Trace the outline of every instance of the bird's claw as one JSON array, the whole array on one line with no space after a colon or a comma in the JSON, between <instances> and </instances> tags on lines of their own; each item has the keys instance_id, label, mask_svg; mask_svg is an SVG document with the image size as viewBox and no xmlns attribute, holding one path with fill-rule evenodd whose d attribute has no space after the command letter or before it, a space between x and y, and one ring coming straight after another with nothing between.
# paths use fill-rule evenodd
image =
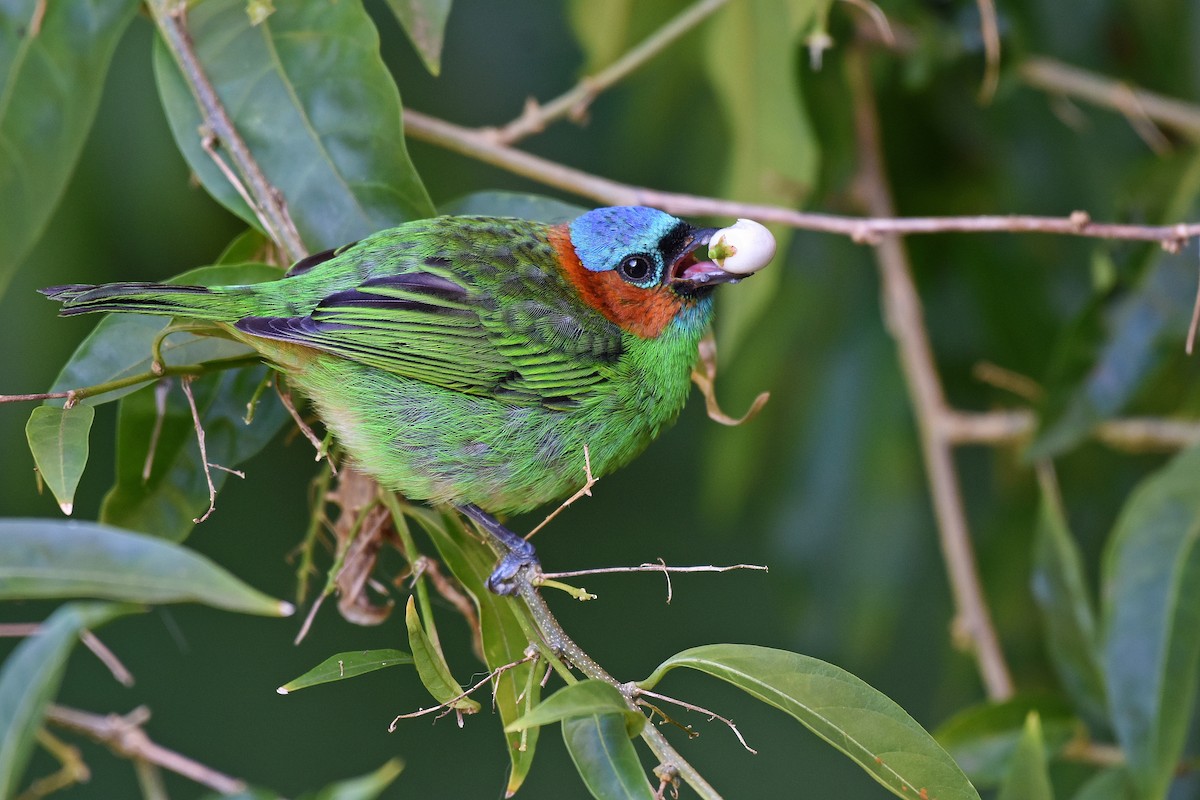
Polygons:
<instances>
[{"instance_id":1,"label":"bird's claw","mask_svg":"<svg viewBox=\"0 0 1200 800\"><path fill-rule=\"evenodd\" d=\"M486 582L487 589L494 594L505 596L516 594L519 586L518 577L523 570L537 570L540 566L533 546L527 541L520 539L520 544L512 543L508 545L508 551L502 558Z\"/></svg>"}]
</instances>

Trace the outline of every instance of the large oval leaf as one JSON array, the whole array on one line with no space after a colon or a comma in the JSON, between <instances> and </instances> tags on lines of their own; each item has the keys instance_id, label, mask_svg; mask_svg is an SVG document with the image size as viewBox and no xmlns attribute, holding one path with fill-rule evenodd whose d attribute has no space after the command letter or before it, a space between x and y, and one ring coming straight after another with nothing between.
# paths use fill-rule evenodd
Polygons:
<instances>
[{"instance_id":1,"label":"large oval leaf","mask_svg":"<svg viewBox=\"0 0 1200 800\"><path fill-rule=\"evenodd\" d=\"M719 644L688 649L668 659L639 685L648 689L656 685L667 672L680 666L696 669L733 684L758 699L785 711L861 766L882 785L899 797L925 796L946 800L978 800L979 794L944 749L895 702L846 671L817 659L786 651L751 645Z\"/></svg>"},{"instance_id":2,"label":"large oval leaf","mask_svg":"<svg viewBox=\"0 0 1200 800\"><path fill-rule=\"evenodd\" d=\"M1145 797L1165 796L1181 756L1194 703L1200 659L1200 515L1200 448L1193 448L1177 456L1168 466L1146 479L1131 496L1117 522L1104 559L1104 631L1102 653L1113 727L1126 755L1132 780Z\"/></svg>"},{"instance_id":3,"label":"large oval leaf","mask_svg":"<svg viewBox=\"0 0 1200 800\"><path fill-rule=\"evenodd\" d=\"M137 606L106 603L72 603L60 607L39 629L37 633L21 642L0 668L0 799L14 796L32 750L36 732L40 727L45 706L53 699L60 685L69 655L82 630L95 628L116 617L138 611ZM6 538L0 530L0 543Z\"/></svg>"},{"instance_id":4,"label":"large oval leaf","mask_svg":"<svg viewBox=\"0 0 1200 800\"><path fill-rule=\"evenodd\" d=\"M592 796L598 800L651 800L655 797L628 733L625 715L618 713L564 719L562 724L563 738L573 762Z\"/></svg>"},{"instance_id":5,"label":"large oval leaf","mask_svg":"<svg viewBox=\"0 0 1200 800\"><path fill-rule=\"evenodd\" d=\"M0 296L13 272L42 232L68 183L97 109L109 63L117 44L140 3L135 0L54 0L14 0L0 5L0 194L5 209L0 218Z\"/></svg>"},{"instance_id":6,"label":"large oval leaf","mask_svg":"<svg viewBox=\"0 0 1200 800\"><path fill-rule=\"evenodd\" d=\"M359 1L277 3L274 12L257 26L249 21L244 0L207 0L188 9L188 27L204 70L265 176L282 194L304 243L313 251L338 246L410 219L432 215L432 204L408 157L402 132L400 95L378 52L378 33ZM163 104L178 145L204 186L219 201L255 226L259 222L202 147L198 130L202 121L193 96L162 41L155 46L155 69Z\"/></svg>"},{"instance_id":7,"label":"large oval leaf","mask_svg":"<svg viewBox=\"0 0 1200 800\"><path fill-rule=\"evenodd\" d=\"M145 603L197 602L231 611L272 616L286 616L293 612L291 604L274 599L250 587L208 559L185 548L159 539L94 523L32 519L0 520L0 600L45 598L90 597Z\"/></svg>"}]
</instances>

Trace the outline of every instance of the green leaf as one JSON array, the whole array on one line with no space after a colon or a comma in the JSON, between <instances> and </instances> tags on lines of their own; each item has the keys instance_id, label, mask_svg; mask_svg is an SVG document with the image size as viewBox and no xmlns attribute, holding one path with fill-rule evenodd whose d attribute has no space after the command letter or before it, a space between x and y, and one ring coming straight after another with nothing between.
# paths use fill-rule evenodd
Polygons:
<instances>
[{"instance_id":1,"label":"green leaf","mask_svg":"<svg viewBox=\"0 0 1200 800\"><path fill-rule=\"evenodd\" d=\"M230 611L270 616L288 616L294 611L290 603L272 598L252 588L206 558L183 547L157 538L89 522L30 519L0 519L0 600L89 597L152 604L183 602L196 602Z\"/></svg>"},{"instance_id":2,"label":"green leaf","mask_svg":"<svg viewBox=\"0 0 1200 800\"><path fill-rule=\"evenodd\" d=\"M311 795L305 796L307 800L375 800L392 784L405 767L402 760L394 758L389 760L373 772L363 776L338 782L330 785Z\"/></svg>"},{"instance_id":3,"label":"green leaf","mask_svg":"<svg viewBox=\"0 0 1200 800\"><path fill-rule=\"evenodd\" d=\"M588 208L536 194L498 191L484 191L466 195L441 206L438 213L454 215L473 215L506 216L549 223L558 223L571 220L587 212Z\"/></svg>"},{"instance_id":4,"label":"green leaf","mask_svg":"<svg viewBox=\"0 0 1200 800\"><path fill-rule=\"evenodd\" d=\"M14 797L32 751L36 732L41 726L45 707L55 696L61 683L69 655L81 631L96 628L117 617L138 611L137 606L103 603L71 603L59 607L36 633L22 641L0 667L0 798ZM0 544L7 537L0 535Z\"/></svg>"},{"instance_id":5,"label":"green leaf","mask_svg":"<svg viewBox=\"0 0 1200 800\"><path fill-rule=\"evenodd\" d=\"M1111 716L1117 739L1125 752L1133 782L1144 797L1164 797L1181 756L1196 695L1197 672L1200 667L1200 547L1195 546L1200 538L1200 448L1193 448L1175 457L1168 465L1143 481L1132 493L1116 523L1103 563L1103 656Z\"/></svg>"},{"instance_id":6,"label":"green leaf","mask_svg":"<svg viewBox=\"0 0 1200 800\"><path fill-rule=\"evenodd\" d=\"M1098 772L1082 786L1073 796L1073 800L1137 800L1137 796L1132 788L1127 769L1122 766L1116 766Z\"/></svg>"},{"instance_id":7,"label":"green leaf","mask_svg":"<svg viewBox=\"0 0 1200 800\"><path fill-rule=\"evenodd\" d=\"M156 442L152 437L159 419L157 387L148 387L122 399L118 415L116 482L102 501L100 519L104 522L181 542L194 528L194 520L208 509L209 495L191 411L177 379L170 381L163 396L163 412ZM278 401L261 402L250 424L245 423L248 403L270 370L264 366L227 371L195 380L191 386L204 432L208 462L231 469L259 452L286 424L290 416ZM211 479L218 492L229 476L223 469L211 468ZM153 457L148 478L143 474L153 443Z\"/></svg>"},{"instance_id":8,"label":"green leaf","mask_svg":"<svg viewBox=\"0 0 1200 800\"><path fill-rule=\"evenodd\" d=\"M116 46L140 4L135 0L54 0L10 0L0 6L0 197L4 197L4 212L0 216L0 296L13 273L43 231L69 181L98 107L109 63Z\"/></svg>"},{"instance_id":9,"label":"green leaf","mask_svg":"<svg viewBox=\"0 0 1200 800\"><path fill-rule=\"evenodd\" d=\"M654 794L627 731L627 722L624 715L613 713L563 720L562 727L564 741L577 770L592 796L598 800L622 800L633 798L640 800L653 800Z\"/></svg>"},{"instance_id":10,"label":"green leaf","mask_svg":"<svg viewBox=\"0 0 1200 800\"><path fill-rule=\"evenodd\" d=\"M241 234L234 238L213 264L217 266L223 266L263 262L271 246L271 242L266 235L254 228L249 228ZM276 274L272 277L262 279L267 280L282 277L283 272L276 269Z\"/></svg>"},{"instance_id":11,"label":"green leaf","mask_svg":"<svg viewBox=\"0 0 1200 800\"><path fill-rule=\"evenodd\" d=\"M652 689L669 670L679 667L693 668L733 684L758 699L784 711L860 765L872 777L896 796L910 798L923 792L940 800L978 799L978 793L944 749L895 702L844 670L815 658L776 649L749 645L720 644L692 648L670 657L638 686Z\"/></svg>"},{"instance_id":12,"label":"green leaf","mask_svg":"<svg viewBox=\"0 0 1200 800\"><path fill-rule=\"evenodd\" d=\"M402 26L421 58L428 71L435 76L440 75L441 57L446 22L451 6L451 0L387 0L388 5Z\"/></svg>"},{"instance_id":13,"label":"green leaf","mask_svg":"<svg viewBox=\"0 0 1200 800\"><path fill-rule=\"evenodd\" d=\"M250 23L243 0L207 0L189 9L188 26L202 66L266 178L281 192L304 243L313 251L339 246L410 219L431 216L432 204L408 157L403 134L399 93L380 57L378 33L359 1L277 4L274 13L257 26ZM203 149L197 131L202 121L194 99L165 45L158 40L153 61L163 105L178 146L205 188L220 202L256 227L257 219Z\"/></svg>"},{"instance_id":14,"label":"green leaf","mask_svg":"<svg viewBox=\"0 0 1200 800\"><path fill-rule=\"evenodd\" d=\"M519 719L505 727L505 731L519 731L575 718L597 715L617 714L624 715L627 737L638 736L647 721L644 715L628 707L620 691L609 683L597 680L584 680L564 687L548 697Z\"/></svg>"},{"instance_id":15,"label":"green leaf","mask_svg":"<svg viewBox=\"0 0 1200 800\"><path fill-rule=\"evenodd\" d=\"M73 509L74 495L88 458L89 434L94 418L94 408L83 404L70 409L47 406L34 407L26 427L26 436L38 470L58 502L64 514L70 515Z\"/></svg>"},{"instance_id":16,"label":"green leaf","mask_svg":"<svg viewBox=\"0 0 1200 800\"><path fill-rule=\"evenodd\" d=\"M1079 723L1066 701L1053 696L1039 697L1019 696L1000 703L985 703L962 710L938 728L934 736L978 788L988 788L998 785L1004 778L1021 738L1026 720L1031 713L1038 713L1047 755L1058 752L1078 731Z\"/></svg>"},{"instance_id":17,"label":"green leaf","mask_svg":"<svg viewBox=\"0 0 1200 800\"><path fill-rule=\"evenodd\" d=\"M453 677L441 651L435 646L426 632L417 613L413 597L410 595L406 609L406 622L412 656L422 683L438 703L468 714L477 712L480 708L480 704L471 698L462 696L463 690Z\"/></svg>"},{"instance_id":18,"label":"green leaf","mask_svg":"<svg viewBox=\"0 0 1200 800\"><path fill-rule=\"evenodd\" d=\"M50 391L61 392L99 385L151 372L153 340L171 323L168 317L133 314L110 314L103 317L92 332L84 339L61 370ZM197 364L216 359L248 354L252 352L246 345L226 339L178 332L166 338L161 348L164 361L171 365ZM219 285L256 283L279 278L281 274L278 269L265 264L246 263L204 267L188 271L167 281L174 284ZM116 400L146 385L140 383L80 400L80 404L96 405ZM63 400L50 400L45 404L62 406Z\"/></svg>"},{"instance_id":19,"label":"green leaf","mask_svg":"<svg viewBox=\"0 0 1200 800\"><path fill-rule=\"evenodd\" d=\"M443 560L474 601L479 614L480 628L485 660L490 670L509 665L523 658L535 629L525 606L512 598L499 596L486 589L485 582L495 565L495 556L482 542L469 536L460 518L450 513L440 515L426 509L408 508L409 512L429 534ZM504 726L510 725L539 701L541 689L533 664L523 664L503 672L493 682L493 699ZM540 729L534 728L521 732L505 732L512 766L505 796L514 795L525 780L533 761Z\"/></svg>"},{"instance_id":20,"label":"green leaf","mask_svg":"<svg viewBox=\"0 0 1200 800\"><path fill-rule=\"evenodd\" d=\"M338 653L329 657L313 668L277 689L279 694L286 694L316 685L351 678L391 666L413 663L413 656L406 652L394 649L378 649Z\"/></svg>"},{"instance_id":21,"label":"green leaf","mask_svg":"<svg viewBox=\"0 0 1200 800\"><path fill-rule=\"evenodd\" d=\"M1086 582L1077 545L1070 532L1056 487L1048 473L1040 473L1042 496L1033 547L1032 592L1041 612L1046 647L1059 678L1081 714L1095 729L1106 730L1108 725L1103 673L1101 668L1094 610Z\"/></svg>"},{"instance_id":22,"label":"green leaf","mask_svg":"<svg viewBox=\"0 0 1200 800\"><path fill-rule=\"evenodd\" d=\"M997 794L997 800L1053 800L1054 794L1050 779L1039 717L1036 712L1030 712L1023 727L1023 731L1017 743L1010 766Z\"/></svg>"}]
</instances>

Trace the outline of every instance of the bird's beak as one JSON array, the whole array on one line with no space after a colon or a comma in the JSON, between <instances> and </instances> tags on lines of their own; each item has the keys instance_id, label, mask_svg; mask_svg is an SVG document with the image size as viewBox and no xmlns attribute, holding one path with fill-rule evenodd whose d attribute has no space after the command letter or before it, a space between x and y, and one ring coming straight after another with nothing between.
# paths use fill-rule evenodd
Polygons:
<instances>
[{"instance_id":1,"label":"bird's beak","mask_svg":"<svg viewBox=\"0 0 1200 800\"><path fill-rule=\"evenodd\" d=\"M723 283L736 282L747 276L724 271L713 262L707 259L707 247L711 239L720 229L714 228L691 228L681 241L677 252L669 265L670 284L677 292L692 293ZM697 257L699 251L701 258Z\"/></svg>"}]
</instances>

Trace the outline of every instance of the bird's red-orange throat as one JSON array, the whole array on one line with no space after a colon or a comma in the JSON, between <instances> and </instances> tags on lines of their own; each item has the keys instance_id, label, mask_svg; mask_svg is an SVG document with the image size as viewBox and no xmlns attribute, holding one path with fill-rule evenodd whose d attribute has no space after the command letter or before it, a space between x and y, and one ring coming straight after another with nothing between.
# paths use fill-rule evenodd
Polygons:
<instances>
[{"instance_id":1,"label":"bird's red-orange throat","mask_svg":"<svg viewBox=\"0 0 1200 800\"><path fill-rule=\"evenodd\" d=\"M583 300L621 328L644 338L656 338L677 314L684 300L665 286L652 293L623 281L615 271L593 272L583 266L572 244L568 224L551 227L548 237L558 256L564 275L570 280Z\"/></svg>"}]
</instances>

